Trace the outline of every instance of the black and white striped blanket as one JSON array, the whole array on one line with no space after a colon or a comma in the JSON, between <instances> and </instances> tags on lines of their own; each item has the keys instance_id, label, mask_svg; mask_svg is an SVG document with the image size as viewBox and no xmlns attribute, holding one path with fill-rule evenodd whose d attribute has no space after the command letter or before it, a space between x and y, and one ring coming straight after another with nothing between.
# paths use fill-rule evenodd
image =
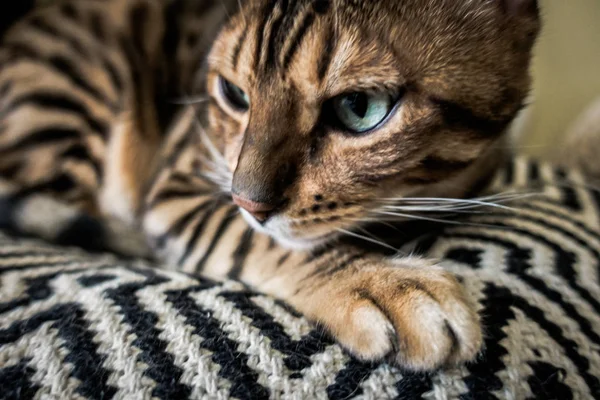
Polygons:
<instances>
[{"instance_id":1,"label":"black and white striped blanket","mask_svg":"<svg viewBox=\"0 0 600 400\"><path fill-rule=\"evenodd\" d=\"M499 209L469 217L473 224L449 225L439 233L422 237L415 244L429 256L443 259L446 267L459 275L471 296L477 299L486 330L486 352L476 363L427 375L408 374L384 364L365 364L352 359L322 333L284 305L233 282L212 283L178 273L153 269L140 264L0 235L0 398L5 399L181 399L186 398L209 399L353 399L587 399L600 397L600 193L588 187L577 174L517 158L496 179L497 190L516 188L541 191L542 195L519 200L511 210Z\"/></svg>"}]
</instances>

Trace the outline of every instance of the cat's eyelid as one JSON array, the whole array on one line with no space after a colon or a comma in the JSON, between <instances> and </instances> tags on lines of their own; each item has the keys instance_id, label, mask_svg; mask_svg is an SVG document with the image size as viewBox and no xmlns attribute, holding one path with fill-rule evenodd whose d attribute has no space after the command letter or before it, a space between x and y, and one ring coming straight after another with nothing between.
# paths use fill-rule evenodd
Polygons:
<instances>
[{"instance_id":1,"label":"cat's eyelid","mask_svg":"<svg viewBox=\"0 0 600 400\"><path fill-rule=\"evenodd\" d=\"M334 99L354 93L364 93L374 95L385 93L390 97L393 102L397 101L403 94L406 90L406 86L394 87L386 87L382 86L376 87L372 86L368 87L358 87L354 86L335 94L328 97L327 101L330 101Z\"/></svg>"},{"instance_id":2,"label":"cat's eyelid","mask_svg":"<svg viewBox=\"0 0 600 400\"><path fill-rule=\"evenodd\" d=\"M340 96L347 95L353 93L359 93L376 94L387 93L391 98L395 99L399 97L406 89L404 84L395 84L383 83L381 84L370 82L362 84L354 84L346 88L337 90L327 95L328 99L336 98Z\"/></svg>"},{"instance_id":3,"label":"cat's eyelid","mask_svg":"<svg viewBox=\"0 0 600 400\"><path fill-rule=\"evenodd\" d=\"M217 78L223 78L246 92L248 86L248 82L244 79L237 78L241 74L237 74L231 70L226 70L214 68L211 68L206 75L213 76Z\"/></svg>"}]
</instances>

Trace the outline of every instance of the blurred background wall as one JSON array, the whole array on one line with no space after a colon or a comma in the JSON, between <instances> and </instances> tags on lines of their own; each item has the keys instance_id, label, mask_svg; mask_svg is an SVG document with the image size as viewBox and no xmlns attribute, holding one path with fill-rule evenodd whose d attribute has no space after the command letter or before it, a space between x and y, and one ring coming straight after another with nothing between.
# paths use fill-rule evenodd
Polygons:
<instances>
[{"instance_id":1,"label":"blurred background wall","mask_svg":"<svg viewBox=\"0 0 600 400\"><path fill-rule=\"evenodd\" d=\"M522 152L538 156L547 156L557 149L561 137L577 117L592 100L600 96L600 0L540 0L544 23L543 31L537 46L532 72L535 80L532 106L526 111L517 127L517 144Z\"/></svg>"}]
</instances>

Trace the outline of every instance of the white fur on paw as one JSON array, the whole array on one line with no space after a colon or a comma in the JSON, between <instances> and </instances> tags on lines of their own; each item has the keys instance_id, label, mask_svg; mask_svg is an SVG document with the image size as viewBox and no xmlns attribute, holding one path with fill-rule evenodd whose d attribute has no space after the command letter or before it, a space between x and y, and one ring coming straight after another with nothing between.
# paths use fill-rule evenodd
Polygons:
<instances>
[{"instance_id":1,"label":"white fur on paw","mask_svg":"<svg viewBox=\"0 0 600 400\"><path fill-rule=\"evenodd\" d=\"M395 330L392 324L379 309L372 305L364 305L353 311L351 320L352 327L351 331L352 337L351 343L347 345L348 350L363 360L368 361L382 359L392 352L394 347Z\"/></svg>"}]
</instances>

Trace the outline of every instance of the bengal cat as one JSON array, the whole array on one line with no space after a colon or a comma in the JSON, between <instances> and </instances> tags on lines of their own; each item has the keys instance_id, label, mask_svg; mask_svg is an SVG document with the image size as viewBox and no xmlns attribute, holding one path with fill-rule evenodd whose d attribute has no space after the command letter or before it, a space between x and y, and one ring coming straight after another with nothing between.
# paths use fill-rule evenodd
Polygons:
<instances>
[{"instance_id":1,"label":"bengal cat","mask_svg":"<svg viewBox=\"0 0 600 400\"><path fill-rule=\"evenodd\" d=\"M141 231L153 253L167 265L212 278L231 277L281 299L329 331L351 353L363 360L387 360L411 370L429 370L474 359L482 347L482 331L476 310L455 278L431 260L414 257L387 258L337 240L369 222L396 218L404 200L468 196L501 163L504 134L522 106L530 87L529 68L531 52L540 26L535 0L253 0L239 1L185 0L57 0L39 7L6 33L0 49L0 173L4 178L0 225L58 240L84 240L78 235L115 234L116 225L134 229L127 235L100 238L123 250ZM59 230L57 220L71 221L67 232ZM171 100L182 99L193 106L175 106Z\"/></svg>"}]
</instances>

